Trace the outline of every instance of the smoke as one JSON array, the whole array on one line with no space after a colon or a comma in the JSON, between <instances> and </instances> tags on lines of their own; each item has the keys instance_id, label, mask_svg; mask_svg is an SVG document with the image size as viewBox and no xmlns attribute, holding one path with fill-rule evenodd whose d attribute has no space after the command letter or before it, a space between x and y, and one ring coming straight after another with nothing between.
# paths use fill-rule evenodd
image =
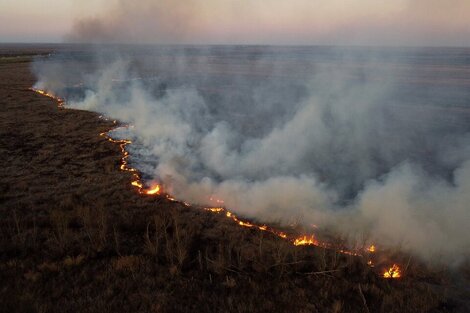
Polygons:
<instances>
[{"instance_id":1,"label":"smoke","mask_svg":"<svg viewBox=\"0 0 470 313\"><path fill-rule=\"evenodd\" d=\"M157 180L175 197L192 203L219 205L214 199L222 199L227 207L244 216L270 222L312 224L335 231L354 240L364 235L386 246L397 246L429 260L459 261L470 254L469 238L470 150L468 71L459 67L468 57L468 52L460 50L426 50L335 48L206 47L97 46L80 48L34 63L38 80L37 87L51 91L66 98L70 107L99 112L132 125L132 129L113 134L132 138L131 160L148 181ZM378 4L374 1L352 1L346 9L344 2L333 0L327 6L305 0L265 2L204 0L143 0L133 1L113 1L105 14L79 20L67 38L69 42L107 43L270 42L413 43L422 40L433 43L438 33L440 42L462 42L468 32L467 1L455 0L451 6L435 1L403 1Z\"/></svg>"},{"instance_id":2,"label":"smoke","mask_svg":"<svg viewBox=\"0 0 470 313\"><path fill-rule=\"evenodd\" d=\"M390 172L383 182L372 181L364 189L359 198L357 208L364 220L369 222L373 234L381 242L392 244L399 242L410 251L417 251L427 259L452 256L451 262L458 262L468 255L469 248L467 223L470 217L468 210L470 183L470 162L467 161L454 171L454 178L452 182L430 177L427 173L409 164L402 165Z\"/></svg>"},{"instance_id":3,"label":"smoke","mask_svg":"<svg viewBox=\"0 0 470 313\"><path fill-rule=\"evenodd\" d=\"M68 53L34 64L38 79L37 87L50 90L67 98L69 107L95 111L131 124L132 128L116 136L132 137L131 162L143 172L145 180L159 180L174 197L193 203L216 206L214 199L223 199L224 205L238 214L265 222L300 223L308 227L312 224L335 231L354 240L366 234L373 240L387 247L398 247L428 260L459 262L469 256L470 218L470 136L467 88L457 84L446 87L442 77L430 75L428 66L417 61L408 64L410 56L419 56L422 51L367 51L355 49L315 48L195 47L124 48L117 54L114 48L105 47L100 50L85 50L75 55Z\"/></svg>"},{"instance_id":4,"label":"smoke","mask_svg":"<svg viewBox=\"0 0 470 313\"><path fill-rule=\"evenodd\" d=\"M434 0L408 0L381 2L370 0L351 0L346 3L340 0L331 0L326 3L308 0L292 0L288 2L281 0L259 1L243 0L139 0L130 2L121 0L108 0L102 11L94 12L93 16L76 20L72 30L65 38L70 42L90 43L205 44L341 44L436 46L469 46L469 37L470 3L466 0L449 0L445 2Z\"/></svg>"},{"instance_id":5,"label":"smoke","mask_svg":"<svg viewBox=\"0 0 470 313\"><path fill-rule=\"evenodd\" d=\"M140 0L135 2L123 1L113 1L106 13L101 16L87 17L76 21L72 31L66 36L66 40L72 42L111 43L122 42L145 43L143 42L175 43L187 39L188 31L196 26L197 21L203 18L202 13L203 6L196 4L196 0L179 1L165 0L153 1L155 0Z\"/></svg>"}]
</instances>

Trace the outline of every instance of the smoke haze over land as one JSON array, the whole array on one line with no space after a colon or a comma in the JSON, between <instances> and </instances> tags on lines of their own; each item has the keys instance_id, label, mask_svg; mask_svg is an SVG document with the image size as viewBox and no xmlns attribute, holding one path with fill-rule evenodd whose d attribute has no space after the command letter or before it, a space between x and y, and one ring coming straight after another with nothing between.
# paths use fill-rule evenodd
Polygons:
<instances>
[{"instance_id":1,"label":"smoke haze over land","mask_svg":"<svg viewBox=\"0 0 470 313\"><path fill-rule=\"evenodd\" d=\"M468 93L465 76L455 76L453 82L445 75L455 75L456 63L468 58L467 50L371 50L355 48L194 47L126 48L117 54L104 48L90 54L92 61L83 61L84 56L60 55L35 66L39 77L38 86L68 98L70 107L97 111L130 124L134 127L115 136L132 137L131 160L143 173L146 180L161 182L169 193L193 204L218 205L209 198L223 199L226 206L241 215L267 222L279 221L286 225L295 222L331 229L357 240L365 236L385 246L397 246L428 259L457 263L470 253L469 238L470 145ZM434 64L427 64L430 54L435 62L444 62L436 73ZM454 59L446 64L450 53Z\"/></svg>"},{"instance_id":2,"label":"smoke haze over land","mask_svg":"<svg viewBox=\"0 0 470 313\"><path fill-rule=\"evenodd\" d=\"M0 42L60 42L64 37L73 42L143 43L224 44L271 44L284 45L288 44L359 45L432 46L470 46L470 2L466 0L408 0L386 1L362 0L339 0L321 1L299 0L284 1L280 0L138 0L134 1L112 0L46 0L2 0L0 4Z\"/></svg>"},{"instance_id":3,"label":"smoke haze over land","mask_svg":"<svg viewBox=\"0 0 470 313\"><path fill-rule=\"evenodd\" d=\"M324 38L326 42L368 43L370 38L392 38L397 45L433 34L442 17L437 14L440 2L402 1L379 5L372 1L368 10L352 15L337 0L328 6L314 6L311 1L297 1L288 5L276 0L269 4L272 9L245 1L162 1L118 2L105 16L81 19L67 38L73 42L107 43L90 47L82 51L59 54L34 65L38 78L37 86L67 98L69 107L96 111L132 125L131 129L114 135L132 138L131 160L148 181L160 181L166 190L179 199L205 205L218 205L209 198L222 199L227 207L239 214L265 222L300 223L334 230L354 241L366 237L387 247L398 246L425 259L457 263L470 255L470 219L470 109L469 105L470 53L468 49L437 49L229 46L112 46L111 43L157 43L214 42L267 42L289 43L290 33L295 43ZM447 30L467 30L468 2L456 0L443 11L457 17ZM371 24L358 22L364 16L369 23L379 7L393 14L393 23L400 21L398 28L385 27L392 19ZM327 11L343 22L334 24L326 21ZM311 30L312 37L304 36L303 28ZM423 8L432 9L430 15L421 13ZM401 30L411 27L405 35Z\"/></svg>"},{"instance_id":4,"label":"smoke haze over land","mask_svg":"<svg viewBox=\"0 0 470 313\"><path fill-rule=\"evenodd\" d=\"M386 2L379 2L371 0L335 0L322 3L317 1L301 0L286 1L278 0L263 1L237 0L193 0L185 1L163 0L141 0L132 2L119 0L108 2L105 10L77 20L71 33L67 36L68 40L75 42L121 43L212 44L327 44L357 45L468 46L470 42L470 3L465 0L438 1L406 0Z\"/></svg>"}]
</instances>

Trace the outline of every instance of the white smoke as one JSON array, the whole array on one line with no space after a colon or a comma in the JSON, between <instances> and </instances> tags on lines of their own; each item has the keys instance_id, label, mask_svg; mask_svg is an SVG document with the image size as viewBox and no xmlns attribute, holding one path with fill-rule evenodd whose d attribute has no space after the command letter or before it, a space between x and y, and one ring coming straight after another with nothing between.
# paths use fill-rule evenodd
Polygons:
<instances>
[{"instance_id":1,"label":"white smoke","mask_svg":"<svg viewBox=\"0 0 470 313\"><path fill-rule=\"evenodd\" d=\"M132 70L132 59L108 63L95 73L78 75L88 88L83 96L68 102L70 107L95 111L133 125L132 134L138 143L132 160L146 176L161 182L170 193L179 199L197 204L218 205L209 198L222 199L227 207L239 214L267 222L278 221L288 224L294 221L336 229L340 233L353 237L365 232L374 240L386 246L397 246L425 258L453 262L469 257L470 219L470 136L466 133L448 133L436 128L435 119L439 113L427 115L411 107L406 108L405 118L385 101L394 85L393 71L388 71L389 79L368 70L361 73L368 79L358 81L349 79L355 72L347 67L327 66L303 77L301 84L308 94L290 103L281 103L279 107L290 108L286 113L274 104L278 95L276 82L269 74L263 86L251 89L253 102L239 104L235 109L213 104L190 83L167 89L163 95L156 96L144 80L134 79L138 73ZM64 93L64 83L74 81L62 67L38 63L36 67L40 87ZM190 69L191 61L185 57L178 63L182 73ZM433 156L433 168L421 163L421 158L429 153ZM261 58L253 66L259 70L263 68L265 60ZM210 67L208 58L197 65L203 67ZM361 66L365 68L376 66L374 61ZM293 94L287 94L283 99L297 99ZM236 88L243 81L234 78ZM273 77L281 70L272 68Z\"/></svg>"}]
</instances>

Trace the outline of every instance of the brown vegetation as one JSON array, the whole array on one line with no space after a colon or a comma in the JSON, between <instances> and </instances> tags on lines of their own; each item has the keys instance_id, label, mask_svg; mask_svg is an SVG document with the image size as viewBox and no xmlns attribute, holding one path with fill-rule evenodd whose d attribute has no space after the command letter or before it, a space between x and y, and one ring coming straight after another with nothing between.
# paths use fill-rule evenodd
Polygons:
<instances>
[{"instance_id":1,"label":"brown vegetation","mask_svg":"<svg viewBox=\"0 0 470 313\"><path fill-rule=\"evenodd\" d=\"M457 309L442 291L443 281L427 281L410 266L406 277L399 280L384 280L367 265L364 259L314 247L298 247L272 234L240 227L222 215L187 207L160 197L143 197L130 187L130 174L119 170L120 148L98 135L114 126L90 112L58 109L54 101L28 90L34 82L27 63L9 62L0 62L0 149L2 157L2 172L0 182L0 312L439 312L451 312ZM444 272L435 277L446 278Z\"/></svg>"}]
</instances>

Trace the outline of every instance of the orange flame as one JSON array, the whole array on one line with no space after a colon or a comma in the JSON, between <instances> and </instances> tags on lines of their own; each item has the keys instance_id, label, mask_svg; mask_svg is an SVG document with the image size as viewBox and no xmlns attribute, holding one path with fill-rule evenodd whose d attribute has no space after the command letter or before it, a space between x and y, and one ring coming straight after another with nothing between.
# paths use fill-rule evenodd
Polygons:
<instances>
[{"instance_id":1,"label":"orange flame","mask_svg":"<svg viewBox=\"0 0 470 313\"><path fill-rule=\"evenodd\" d=\"M401 271L400 267L396 264L393 264L392 267L391 267L383 273L383 277L386 278L400 278L401 276Z\"/></svg>"},{"instance_id":2,"label":"orange flame","mask_svg":"<svg viewBox=\"0 0 470 313\"><path fill-rule=\"evenodd\" d=\"M57 101L58 101L58 106L59 108L63 108L63 107L65 100L61 98L54 95L55 94L50 93L45 90L38 89L34 88L31 88L29 89L41 95L48 97Z\"/></svg>"},{"instance_id":3,"label":"orange flame","mask_svg":"<svg viewBox=\"0 0 470 313\"><path fill-rule=\"evenodd\" d=\"M221 208L216 207L212 208L204 208L207 210L215 213L219 213L224 211L224 208Z\"/></svg>"},{"instance_id":4,"label":"orange flame","mask_svg":"<svg viewBox=\"0 0 470 313\"><path fill-rule=\"evenodd\" d=\"M134 180L136 181L132 181L131 184L131 185L136 187L139 188L143 188L143 187L142 183L138 180Z\"/></svg>"},{"instance_id":5,"label":"orange flame","mask_svg":"<svg viewBox=\"0 0 470 313\"><path fill-rule=\"evenodd\" d=\"M133 178L131 182L131 186L137 187L139 193L149 195L160 195L161 191L161 186L157 185L153 186L148 189L144 189L144 185L138 172L135 168L129 166L128 160L129 156L129 152L126 150L126 146L132 143L132 140L123 139L119 139L121 140L111 138L108 134L108 132L104 132L99 135L106 138L110 142L119 144L122 156L120 166L120 170L133 173ZM114 121L112 122L115 124L118 122ZM130 127L128 126L121 126L124 127ZM113 129L120 128L117 127Z\"/></svg>"},{"instance_id":6,"label":"orange flame","mask_svg":"<svg viewBox=\"0 0 470 313\"><path fill-rule=\"evenodd\" d=\"M152 195L159 194L160 192L160 185L156 185L156 186L150 188L150 189L142 191L144 192L144 193L148 195Z\"/></svg>"},{"instance_id":7,"label":"orange flame","mask_svg":"<svg viewBox=\"0 0 470 313\"><path fill-rule=\"evenodd\" d=\"M370 245L367 249L367 251L371 252L369 253L373 253L377 250L376 249L375 245Z\"/></svg>"},{"instance_id":8,"label":"orange flame","mask_svg":"<svg viewBox=\"0 0 470 313\"><path fill-rule=\"evenodd\" d=\"M308 245L314 245L318 246L319 244L319 243L314 237L314 235L306 236L306 235L295 239L293 243L295 246Z\"/></svg>"}]
</instances>

